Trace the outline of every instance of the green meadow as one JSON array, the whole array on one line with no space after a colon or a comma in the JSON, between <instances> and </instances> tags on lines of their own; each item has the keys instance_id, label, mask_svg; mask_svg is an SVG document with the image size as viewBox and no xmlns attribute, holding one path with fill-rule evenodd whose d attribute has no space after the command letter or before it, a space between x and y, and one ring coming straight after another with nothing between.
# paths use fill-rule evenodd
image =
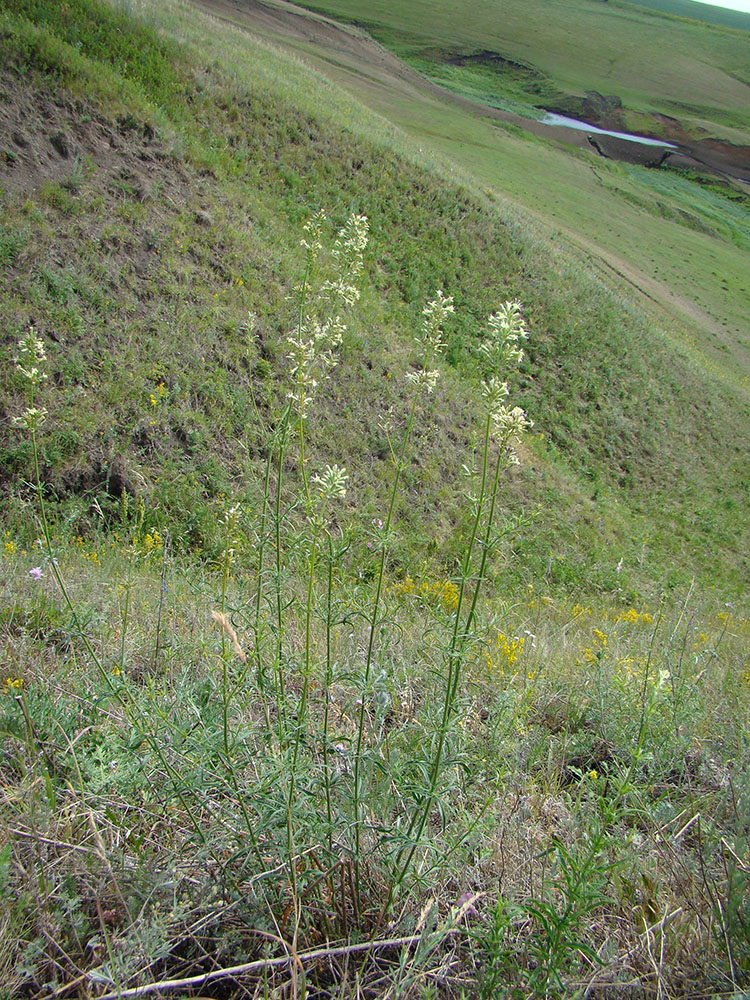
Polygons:
<instances>
[{"instance_id":1,"label":"green meadow","mask_svg":"<svg viewBox=\"0 0 750 1000\"><path fill-rule=\"evenodd\" d=\"M748 201L743 186L601 159L458 104L352 28L306 11L254 20L257 9L192 3L6 0L0 12L0 406L0 902L0 998L146 996L344 998L741 997L750 986L748 551ZM745 105L713 84L742 87L741 32L659 15L624 3L572 4L542 23L534 54L522 51L520 6L506 10L502 50L558 93L618 92L633 116L670 107L727 138L746 134ZM400 56L465 96L492 82L477 72L441 76L435 52L494 45L489 4L452 27L447 7L423 2L404 21L395 4L369 5L366 29ZM602 16L627 52L646 23L656 52L671 29L675 58L665 83L647 59L616 67L593 33ZM557 16L588 38L587 57L570 66ZM522 77L494 96L528 111ZM345 3L325 13L353 19Z\"/></svg>"},{"instance_id":2,"label":"green meadow","mask_svg":"<svg viewBox=\"0 0 750 1000\"><path fill-rule=\"evenodd\" d=\"M690 0L644 0L638 6L654 9L676 17L703 21L707 23L744 30L748 30L750 26L747 13L727 8L702 3L698 6Z\"/></svg>"}]
</instances>

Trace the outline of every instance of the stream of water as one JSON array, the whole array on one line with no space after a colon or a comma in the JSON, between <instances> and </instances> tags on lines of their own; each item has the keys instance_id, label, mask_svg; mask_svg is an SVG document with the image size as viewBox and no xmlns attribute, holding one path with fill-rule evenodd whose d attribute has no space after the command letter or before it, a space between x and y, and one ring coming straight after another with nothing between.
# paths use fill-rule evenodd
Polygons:
<instances>
[{"instance_id":1,"label":"stream of water","mask_svg":"<svg viewBox=\"0 0 750 1000\"><path fill-rule=\"evenodd\" d=\"M677 148L674 144L661 140L603 129L559 114L547 112L541 120L543 124L562 126L582 131L605 135L642 144L670 148Z\"/></svg>"}]
</instances>

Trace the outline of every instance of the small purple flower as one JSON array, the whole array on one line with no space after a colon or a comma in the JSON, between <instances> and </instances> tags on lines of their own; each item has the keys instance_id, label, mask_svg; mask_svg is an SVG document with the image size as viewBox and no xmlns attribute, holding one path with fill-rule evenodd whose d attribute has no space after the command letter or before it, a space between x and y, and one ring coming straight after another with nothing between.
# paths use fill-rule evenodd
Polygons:
<instances>
[{"instance_id":1,"label":"small purple flower","mask_svg":"<svg viewBox=\"0 0 750 1000\"><path fill-rule=\"evenodd\" d=\"M466 916L478 916L477 911L472 902L477 898L477 893L465 892L457 899L456 904L460 909L465 907L464 914Z\"/></svg>"},{"instance_id":2,"label":"small purple flower","mask_svg":"<svg viewBox=\"0 0 750 1000\"><path fill-rule=\"evenodd\" d=\"M43 579L44 575L40 565L29 570L29 576L33 579L37 581Z\"/></svg>"}]
</instances>

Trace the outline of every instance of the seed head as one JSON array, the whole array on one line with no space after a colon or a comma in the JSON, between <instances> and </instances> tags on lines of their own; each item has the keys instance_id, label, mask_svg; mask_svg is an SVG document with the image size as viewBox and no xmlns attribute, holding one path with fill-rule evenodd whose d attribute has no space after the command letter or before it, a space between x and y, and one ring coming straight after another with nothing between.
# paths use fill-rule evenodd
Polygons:
<instances>
[{"instance_id":1,"label":"seed head","mask_svg":"<svg viewBox=\"0 0 750 1000\"><path fill-rule=\"evenodd\" d=\"M233 651L243 664L247 664L247 657L240 644L236 633L229 620L226 615L212 609L211 614L212 619L217 623L229 640Z\"/></svg>"}]
</instances>

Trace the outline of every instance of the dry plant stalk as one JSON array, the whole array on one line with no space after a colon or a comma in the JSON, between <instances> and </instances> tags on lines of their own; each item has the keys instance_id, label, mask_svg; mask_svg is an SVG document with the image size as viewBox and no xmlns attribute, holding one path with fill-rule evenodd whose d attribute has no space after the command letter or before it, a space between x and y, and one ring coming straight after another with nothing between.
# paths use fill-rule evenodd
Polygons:
<instances>
[{"instance_id":1,"label":"dry plant stalk","mask_svg":"<svg viewBox=\"0 0 750 1000\"><path fill-rule=\"evenodd\" d=\"M220 626L224 633L228 638L233 651L243 664L247 664L247 656L240 645L236 632L225 614L212 609L211 614L212 619Z\"/></svg>"}]
</instances>

